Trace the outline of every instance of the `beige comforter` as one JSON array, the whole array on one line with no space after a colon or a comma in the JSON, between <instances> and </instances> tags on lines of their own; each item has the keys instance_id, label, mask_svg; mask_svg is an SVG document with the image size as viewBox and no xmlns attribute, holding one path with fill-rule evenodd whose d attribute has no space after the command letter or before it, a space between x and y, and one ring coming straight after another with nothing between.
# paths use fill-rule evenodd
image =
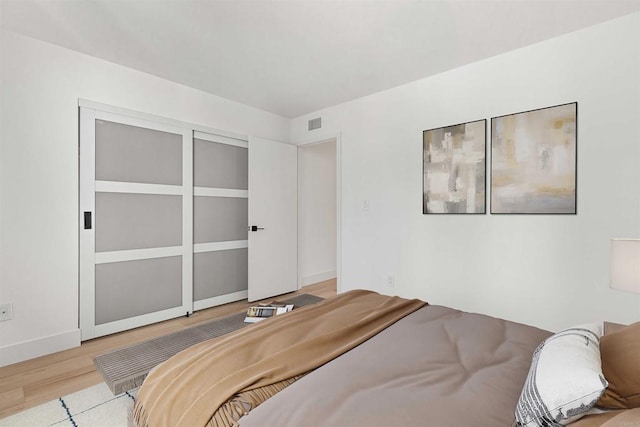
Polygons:
<instances>
[{"instance_id":1,"label":"beige comforter","mask_svg":"<svg viewBox=\"0 0 640 427\"><path fill-rule=\"evenodd\" d=\"M511 427L515 424L514 410L529 368L533 350L552 333L529 326L477 314L463 312L440 306L428 305L403 318L371 339L307 375L258 407L239 422L240 427L392 427ZM640 408L584 416L569 427L640 427Z\"/></svg>"},{"instance_id":2,"label":"beige comforter","mask_svg":"<svg viewBox=\"0 0 640 427\"><path fill-rule=\"evenodd\" d=\"M151 372L140 389L134 410L134 419L139 427L193 427L204 426L211 422L230 424L245 413L243 405L259 403L303 375L357 346L405 316L425 305L422 301L389 297L368 291L357 290L345 293L324 301L240 330L235 333L196 345L178 354ZM223 416L213 417L221 412Z\"/></svg>"},{"instance_id":3,"label":"beige comforter","mask_svg":"<svg viewBox=\"0 0 640 427\"><path fill-rule=\"evenodd\" d=\"M515 420L514 411L531 362L531 357L537 345L552 333L536 328L482 315L463 312L440 306L428 305L405 317L362 344L302 378L255 409L239 421L241 427L461 427L511 427Z\"/></svg>"}]
</instances>

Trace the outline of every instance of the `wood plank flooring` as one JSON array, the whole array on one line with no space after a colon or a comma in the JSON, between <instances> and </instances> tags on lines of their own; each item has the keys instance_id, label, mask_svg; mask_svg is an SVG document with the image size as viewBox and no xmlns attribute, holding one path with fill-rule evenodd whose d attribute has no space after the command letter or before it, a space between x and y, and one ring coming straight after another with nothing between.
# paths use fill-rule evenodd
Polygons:
<instances>
[{"instance_id":1,"label":"wood plank flooring","mask_svg":"<svg viewBox=\"0 0 640 427\"><path fill-rule=\"evenodd\" d=\"M198 311L188 318L183 317L83 342L80 347L75 348L0 368L0 419L7 416L97 384L104 381L93 365L93 358L97 355L181 330L197 324L243 311L250 305L246 300ZM285 297L289 297L305 293L327 298L336 294L336 281L334 279L307 286Z\"/></svg>"}]
</instances>

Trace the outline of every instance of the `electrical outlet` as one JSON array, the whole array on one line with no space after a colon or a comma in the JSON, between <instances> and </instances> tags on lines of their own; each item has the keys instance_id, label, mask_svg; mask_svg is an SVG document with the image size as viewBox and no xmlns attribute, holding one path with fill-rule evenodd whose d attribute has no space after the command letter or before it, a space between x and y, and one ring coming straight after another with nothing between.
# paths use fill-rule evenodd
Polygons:
<instances>
[{"instance_id":1,"label":"electrical outlet","mask_svg":"<svg viewBox=\"0 0 640 427\"><path fill-rule=\"evenodd\" d=\"M10 304L1 304L0 307L0 321L2 321L11 320L13 316L12 309L12 304L8 303Z\"/></svg>"},{"instance_id":2,"label":"electrical outlet","mask_svg":"<svg viewBox=\"0 0 640 427\"><path fill-rule=\"evenodd\" d=\"M387 274L387 287L389 287L393 288L395 284L395 279L393 274L389 274L388 276Z\"/></svg>"}]
</instances>

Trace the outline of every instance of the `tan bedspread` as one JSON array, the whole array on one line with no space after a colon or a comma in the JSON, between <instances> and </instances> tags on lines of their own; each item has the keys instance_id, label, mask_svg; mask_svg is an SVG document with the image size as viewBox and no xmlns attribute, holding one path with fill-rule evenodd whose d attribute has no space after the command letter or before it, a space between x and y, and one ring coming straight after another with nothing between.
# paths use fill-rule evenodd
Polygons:
<instances>
[{"instance_id":1,"label":"tan bedspread","mask_svg":"<svg viewBox=\"0 0 640 427\"><path fill-rule=\"evenodd\" d=\"M152 371L139 391L134 412L134 418L139 427L191 427L206 426L215 411L239 393L275 384L311 371L360 344L395 322L425 305L422 301L390 297L367 291L358 290L345 293L316 304L242 329L234 333L196 345L178 354Z\"/></svg>"}]
</instances>

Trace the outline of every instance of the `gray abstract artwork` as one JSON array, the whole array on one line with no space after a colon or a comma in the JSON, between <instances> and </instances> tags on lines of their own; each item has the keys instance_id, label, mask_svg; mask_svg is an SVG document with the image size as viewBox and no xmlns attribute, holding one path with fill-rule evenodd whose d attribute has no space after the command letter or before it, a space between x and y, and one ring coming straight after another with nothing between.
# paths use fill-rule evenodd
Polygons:
<instances>
[{"instance_id":1,"label":"gray abstract artwork","mask_svg":"<svg viewBox=\"0 0 640 427\"><path fill-rule=\"evenodd\" d=\"M576 128L577 102L563 105L493 118L491 122L492 137L491 148L491 213L536 214L576 214Z\"/></svg>"},{"instance_id":2,"label":"gray abstract artwork","mask_svg":"<svg viewBox=\"0 0 640 427\"><path fill-rule=\"evenodd\" d=\"M485 162L486 140L486 120L481 120L423 131L423 214L485 214Z\"/></svg>"}]
</instances>

